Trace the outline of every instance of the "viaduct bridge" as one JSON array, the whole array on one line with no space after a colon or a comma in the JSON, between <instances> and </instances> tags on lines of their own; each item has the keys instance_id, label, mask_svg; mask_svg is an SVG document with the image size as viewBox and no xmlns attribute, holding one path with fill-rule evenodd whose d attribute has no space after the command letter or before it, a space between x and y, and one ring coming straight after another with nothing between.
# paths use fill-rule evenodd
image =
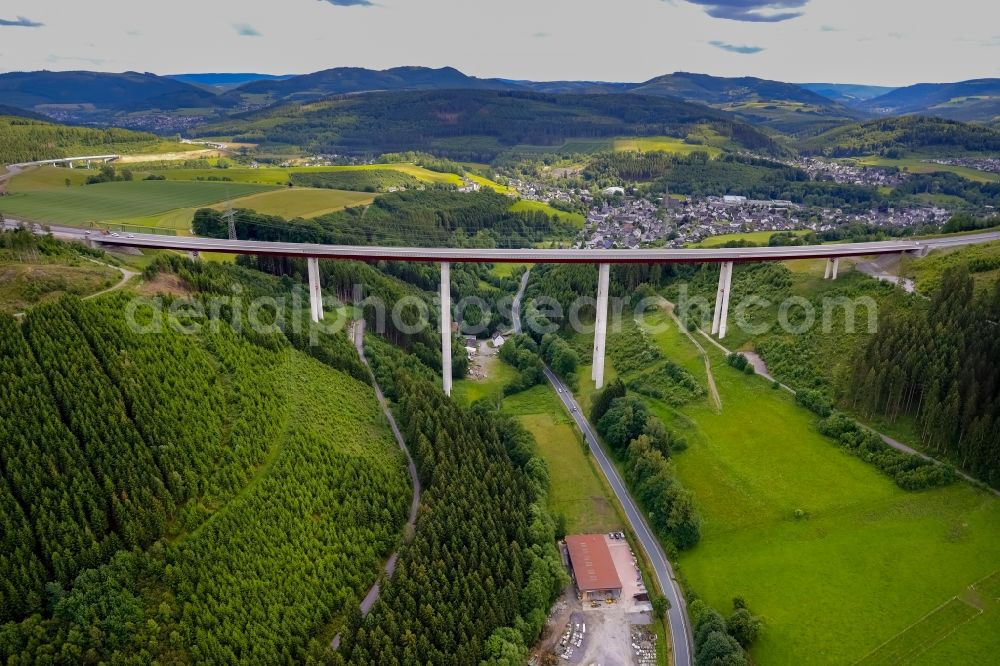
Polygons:
<instances>
[{"instance_id":1,"label":"viaduct bridge","mask_svg":"<svg viewBox=\"0 0 1000 666\"><path fill-rule=\"evenodd\" d=\"M477 249L366 247L265 242L130 234L123 237L107 235L89 239L109 245L187 251L194 259L202 252L220 252L307 258L313 321L323 319L319 259L378 260L437 262L441 265L441 318L444 391L451 393L451 334L450 266L455 262L579 263L596 264L598 268L597 320L594 347L593 379L599 389L603 385L610 269L612 263L719 263L720 273L712 332L724 337L726 332L733 267L735 263L811 258L826 259L826 278L836 280L841 257L904 254L926 255L931 249L1000 240L1000 231L969 236L921 241L894 241L873 243L773 248L608 250ZM693 662L691 633L684 599L670 562L587 421L579 412L568 388L563 388L558 378L546 368L546 375L553 386L560 387L560 400L568 407L620 502L641 545L650 558L658 583L671 604L668 614L674 661L679 666L690 666Z\"/></svg>"},{"instance_id":2,"label":"viaduct bridge","mask_svg":"<svg viewBox=\"0 0 1000 666\"><path fill-rule=\"evenodd\" d=\"M20 169L29 167L50 165L59 166L64 166L69 168L73 168L75 163L84 162L89 169L92 162L106 163L115 161L120 159L120 155L98 155L94 156L86 156L68 157L53 159L28 162L9 165L16 169Z\"/></svg>"},{"instance_id":3,"label":"viaduct bridge","mask_svg":"<svg viewBox=\"0 0 1000 666\"><path fill-rule=\"evenodd\" d=\"M712 331L721 338L726 337L733 267L735 263L804 259L827 259L825 278L835 280L838 275L840 258L894 254L926 255L932 249L1000 239L1000 232L971 236L923 240L897 240L881 242L783 247L605 250L563 249L426 248L330 245L130 234L126 236L104 235L95 240L103 244L142 248L186 251L195 259L202 251L306 258L307 262L312 319L319 322L323 317L319 264L320 259L383 260L439 263L441 267L440 297L441 309L443 381L445 394L451 394L451 314L450 267L452 263L471 262L494 263L575 263L596 264L599 270L592 378L598 388L603 387L610 271L610 264L701 263L719 263L720 269Z\"/></svg>"}]
</instances>

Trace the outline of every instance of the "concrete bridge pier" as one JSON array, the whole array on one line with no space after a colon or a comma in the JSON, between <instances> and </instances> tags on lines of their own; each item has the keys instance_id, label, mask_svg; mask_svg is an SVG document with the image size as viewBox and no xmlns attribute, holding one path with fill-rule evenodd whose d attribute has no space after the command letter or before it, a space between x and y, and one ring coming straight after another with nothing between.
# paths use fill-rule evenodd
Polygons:
<instances>
[{"instance_id":1,"label":"concrete bridge pier","mask_svg":"<svg viewBox=\"0 0 1000 666\"><path fill-rule=\"evenodd\" d=\"M324 317L322 295L318 258L312 257L307 258L307 267L309 286L311 313L311 321L316 322L321 321Z\"/></svg>"},{"instance_id":2,"label":"concrete bridge pier","mask_svg":"<svg viewBox=\"0 0 1000 666\"><path fill-rule=\"evenodd\" d=\"M452 388L452 360L451 351L452 343L450 277L450 262L441 262L441 283L440 287L442 358L443 389L446 395L450 396Z\"/></svg>"},{"instance_id":3,"label":"concrete bridge pier","mask_svg":"<svg viewBox=\"0 0 1000 666\"><path fill-rule=\"evenodd\" d=\"M838 275L840 257L836 258L830 258L827 260L825 273L824 275L824 279L836 280Z\"/></svg>"},{"instance_id":4,"label":"concrete bridge pier","mask_svg":"<svg viewBox=\"0 0 1000 666\"><path fill-rule=\"evenodd\" d=\"M598 286L592 371L592 378L595 382L596 388L600 390L603 386L605 365L608 303L609 298L610 264L599 264L598 279Z\"/></svg>"},{"instance_id":5,"label":"concrete bridge pier","mask_svg":"<svg viewBox=\"0 0 1000 666\"><path fill-rule=\"evenodd\" d=\"M190 251L186 254L188 254L188 259L192 261L199 261L200 259L200 253L197 251Z\"/></svg>"},{"instance_id":6,"label":"concrete bridge pier","mask_svg":"<svg viewBox=\"0 0 1000 666\"><path fill-rule=\"evenodd\" d=\"M725 337L728 319L729 293L731 289L733 262L723 262L720 266L720 275L717 293L716 305L713 317L712 334L716 334L721 338Z\"/></svg>"}]
</instances>

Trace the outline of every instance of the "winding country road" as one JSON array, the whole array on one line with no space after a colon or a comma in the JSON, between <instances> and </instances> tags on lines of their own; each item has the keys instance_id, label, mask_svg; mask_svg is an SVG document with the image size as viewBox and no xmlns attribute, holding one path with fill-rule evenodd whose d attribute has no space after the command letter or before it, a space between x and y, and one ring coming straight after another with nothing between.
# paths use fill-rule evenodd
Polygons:
<instances>
[{"instance_id":1,"label":"winding country road","mask_svg":"<svg viewBox=\"0 0 1000 666\"><path fill-rule=\"evenodd\" d=\"M410 512L403 534L411 533L415 529L422 488L414 461L380 387L377 382L364 352L364 342L365 322L362 318L353 324L353 341L361 360L369 371L377 398L398 445L405 455L413 490ZM360 607L362 615L367 615L378 599L381 589L381 583L376 581L361 602ZM384 566L385 579L391 578L395 570L399 553L397 549L387 560ZM338 633L331 642L331 648L336 651L339 647L341 637Z\"/></svg>"},{"instance_id":2,"label":"winding country road","mask_svg":"<svg viewBox=\"0 0 1000 666\"><path fill-rule=\"evenodd\" d=\"M668 614L674 666L693 666L692 648L693 641L688 619L685 600L670 563L662 547L647 523L643 514L636 505L619 474L569 389L549 368L544 366L545 375L583 435L588 446L622 507L631 527L653 567L659 586L670 603ZM520 333L522 328L520 319L521 303L528 281L530 271L526 271L512 306L512 318L515 332Z\"/></svg>"}]
</instances>

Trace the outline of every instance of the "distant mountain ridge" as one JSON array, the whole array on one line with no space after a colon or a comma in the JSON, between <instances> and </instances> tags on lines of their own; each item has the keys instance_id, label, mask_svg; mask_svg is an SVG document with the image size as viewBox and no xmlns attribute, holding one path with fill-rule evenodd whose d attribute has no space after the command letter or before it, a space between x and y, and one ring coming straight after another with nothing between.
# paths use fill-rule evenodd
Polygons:
<instances>
[{"instance_id":1,"label":"distant mountain ridge","mask_svg":"<svg viewBox=\"0 0 1000 666\"><path fill-rule=\"evenodd\" d=\"M177 74L165 75L169 78L193 85L204 87L222 92L239 86L258 81L277 81L292 78L297 75L292 74L284 75L275 75L255 73L194 73L190 74Z\"/></svg>"},{"instance_id":2,"label":"distant mountain ridge","mask_svg":"<svg viewBox=\"0 0 1000 666\"><path fill-rule=\"evenodd\" d=\"M815 131L859 119L862 115L823 96L793 84L750 77L728 78L681 72L665 75L641 83L581 81L561 81L543 82L503 79L482 79L466 75L453 68L400 67L382 71L359 68L336 68L279 81L257 81L237 87L228 94L234 104L266 98L268 103L316 100L328 95L380 91L437 89L472 90L518 90L558 94L629 94L677 98L736 112L747 120L785 131L795 132L807 127Z\"/></svg>"},{"instance_id":3,"label":"distant mountain ridge","mask_svg":"<svg viewBox=\"0 0 1000 666\"><path fill-rule=\"evenodd\" d=\"M852 106L877 97L887 94L897 89L893 87L858 84L814 83L797 84L804 89L809 90L841 104Z\"/></svg>"},{"instance_id":4,"label":"distant mountain ridge","mask_svg":"<svg viewBox=\"0 0 1000 666\"><path fill-rule=\"evenodd\" d=\"M642 82L584 81L533 81L469 76L452 67L435 68L409 66L380 70L344 66L302 75L271 75L255 73L222 73L159 75L138 72L108 73L81 71L0 73L0 104L55 117L59 121L148 128L163 133L181 131L198 124L217 121L232 113L292 102L309 103L336 95L427 90L489 90L571 95L625 95L674 98L728 112L743 121L804 139L878 115L919 114L991 124L1000 123L1000 79L981 79L950 84L923 84L897 89L847 84L795 84L752 77L721 77L679 71Z\"/></svg>"},{"instance_id":5,"label":"distant mountain ridge","mask_svg":"<svg viewBox=\"0 0 1000 666\"><path fill-rule=\"evenodd\" d=\"M241 85L226 95L232 98L244 100L248 96L267 98L270 103L278 103L286 101L307 101L338 94L385 91L436 89L471 89L514 90L522 87L497 79L481 79L469 76L452 67L434 69L422 67L398 67L381 71L352 67L330 69L280 80L260 80Z\"/></svg>"},{"instance_id":6,"label":"distant mountain ridge","mask_svg":"<svg viewBox=\"0 0 1000 666\"><path fill-rule=\"evenodd\" d=\"M992 122L1000 119L1000 78L989 78L952 83L924 83L900 88L881 96L866 101L858 107L868 112L883 115L923 114L964 121Z\"/></svg>"},{"instance_id":7,"label":"distant mountain ridge","mask_svg":"<svg viewBox=\"0 0 1000 666\"><path fill-rule=\"evenodd\" d=\"M516 90L451 90L377 92L331 96L309 104L288 103L234 116L221 122L192 129L192 134L204 136L225 136L237 141L253 137L253 141L274 147L297 146L314 153L371 154L409 150L423 150L457 159L488 162L504 151L521 146L532 152L558 152L568 139L603 144L621 136L671 136L682 139L706 126L741 149L777 153L785 151L768 134L719 110L675 98L635 95L612 95L558 94Z\"/></svg>"},{"instance_id":8,"label":"distant mountain ridge","mask_svg":"<svg viewBox=\"0 0 1000 666\"><path fill-rule=\"evenodd\" d=\"M91 105L96 107L120 109L153 108L174 109L182 107L170 105L170 97L176 95L189 101L195 99L202 103L215 105L214 94L189 84L153 74L136 72L110 73L83 71L52 72L43 70L35 72L16 72L0 74L0 103L35 111L40 107L64 105ZM169 104L165 106L150 107L150 103Z\"/></svg>"}]
</instances>

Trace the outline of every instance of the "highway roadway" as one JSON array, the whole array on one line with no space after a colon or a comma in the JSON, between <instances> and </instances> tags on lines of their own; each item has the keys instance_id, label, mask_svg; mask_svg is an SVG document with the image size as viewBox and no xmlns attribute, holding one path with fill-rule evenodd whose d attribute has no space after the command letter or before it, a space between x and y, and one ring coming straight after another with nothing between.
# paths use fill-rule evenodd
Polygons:
<instances>
[{"instance_id":1,"label":"highway roadway","mask_svg":"<svg viewBox=\"0 0 1000 666\"><path fill-rule=\"evenodd\" d=\"M692 635L683 594L676 580L673 569L660 543L653 533L643 514L636 505L613 463L608 456L590 424L570 390L549 367L545 366L545 375L564 406L584 436L586 442L623 509L631 527L651 563L660 588L670 603L668 615L674 666L689 666L693 665L692 644ZM519 290L512 305L512 322L516 334L521 332L520 312L522 299L528 282L530 271L526 271L522 278Z\"/></svg>"},{"instance_id":2,"label":"highway roadway","mask_svg":"<svg viewBox=\"0 0 1000 666\"><path fill-rule=\"evenodd\" d=\"M313 257L329 259L382 260L444 262L625 264L630 263L676 263L769 261L810 258L824 258L909 253L924 254L932 249L1000 239L1000 231L979 235L927 240L896 240L877 242L775 247L676 249L668 248L642 249L556 249L432 248L335 245L254 241L143 234L102 235L97 239L104 244L156 249L262 255Z\"/></svg>"}]
</instances>

